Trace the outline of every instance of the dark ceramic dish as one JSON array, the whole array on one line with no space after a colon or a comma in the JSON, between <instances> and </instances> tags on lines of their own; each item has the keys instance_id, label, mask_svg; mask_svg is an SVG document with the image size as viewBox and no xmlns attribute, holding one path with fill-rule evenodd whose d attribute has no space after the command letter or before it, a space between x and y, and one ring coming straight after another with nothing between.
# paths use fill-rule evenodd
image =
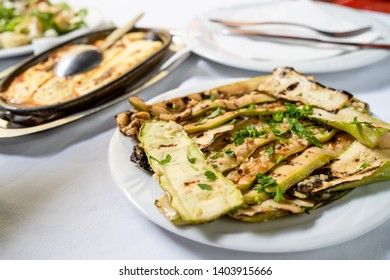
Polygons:
<instances>
[{"instance_id":1,"label":"dark ceramic dish","mask_svg":"<svg viewBox=\"0 0 390 280\"><path fill-rule=\"evenodd\" d=\"M171 36L168 32L158 29L136 28L131 31L144 31L148 33L147 37L154 41L162 41L163 47L149 58L117 79L85 95L79 97L65 102L53 105L36 107L19 107L10 104L0 97L0 117L13 123L28 125L36 125L51 121L90 107L103 103L124 93L127 88L138 81L144 75L152 71L164 57L168 52L171 41ZM114 29L110 29L92 33L75 38L51 49L27 61L15 70L0 83L0 92L5 92L15 78L29 68L38 63L47 59L52 53L66 45L73 44L87 44L105 38Z\"/></svg>"}]
</instances>

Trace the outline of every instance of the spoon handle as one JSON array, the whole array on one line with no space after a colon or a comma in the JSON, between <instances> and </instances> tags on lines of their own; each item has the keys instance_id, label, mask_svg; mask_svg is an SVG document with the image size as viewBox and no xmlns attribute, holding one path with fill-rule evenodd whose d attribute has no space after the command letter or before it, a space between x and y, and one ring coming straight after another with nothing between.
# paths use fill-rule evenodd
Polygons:
<instances>
[{"instance_id":1,"label":"spoon handle","mask_svg":"<svg viewBox=\"0 0 390 280\"><path fill-rule=\"evenodd\" d=\"M135 26L135 25L138 21L144 14L145 13L141 13L138 15L132 20L130 22L119 28L118 28L111 33L105 40L99 48L100 52L101 52L108 48L113 44L125 34Z\"/></svg>"}]
</instances>

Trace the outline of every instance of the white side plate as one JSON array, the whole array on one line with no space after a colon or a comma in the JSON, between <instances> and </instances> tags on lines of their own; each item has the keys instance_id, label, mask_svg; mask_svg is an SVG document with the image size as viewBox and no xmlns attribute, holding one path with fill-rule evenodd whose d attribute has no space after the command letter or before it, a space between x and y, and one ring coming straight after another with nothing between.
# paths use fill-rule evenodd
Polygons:
<instances>
[{"instance_id":1,"label":"white side plate","mask_svg":"<svg viewBox=\"0 0 390 280\"><path fill-rule=\"evenodd\" d=\"M325 3L306 1L277 1L263 0L256 3L227 7L205 13L189 21L185 33L187 44L192 47L193 52L203 57L222 64L248 70L271 72L275 67L289 66L306 73L321 73L347 70L364 66L374 63L388 56L389 52L385 50L375 49L361 49L353 47L342 47L333 45L297 42L288 44L261 39L255 40L248 38L223 34L224 26L208 21L212 18L241 21L283 21L301 23L329 31L344 31L367 26L371 26L372 30L357 36L343 39L320 36L312 31L290 26L257 26L249 28L259 31L279 34L303 36L326 40L358 42L375 42L390 43L390 29L364 12L345 7Z\"/></svg>"}]
</instances>

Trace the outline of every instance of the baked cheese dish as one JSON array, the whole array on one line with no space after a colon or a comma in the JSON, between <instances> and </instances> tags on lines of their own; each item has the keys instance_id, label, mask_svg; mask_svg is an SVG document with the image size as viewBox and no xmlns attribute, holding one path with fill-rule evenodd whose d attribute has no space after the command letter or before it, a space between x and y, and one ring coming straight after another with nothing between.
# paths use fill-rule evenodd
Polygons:
<instances>
[{"instance_id":1,"label":"baked cheese dish","mask_svg":"<svg viewBox=\"0 0 390 280\"><path fill-rule=\"evenodd\" d=\"M119 78L159 51L163 47L163 43L159 41L151 41L146 38L146 32L132 32L125 35L112 46L103 52L103 61L99 66L89 71L79 74L67 77L57 77L53 71L54 67L59 59L70 51L77 45L71 45L63 48L52 54L48 59L33 66L15 78L5 92L1 93L1 97L6 103L20 107L37 107L54 105L74 99L92 92L102 87ZM94 43L98 47L103 41L101 40Z\"/></svg>"}]
</instances>

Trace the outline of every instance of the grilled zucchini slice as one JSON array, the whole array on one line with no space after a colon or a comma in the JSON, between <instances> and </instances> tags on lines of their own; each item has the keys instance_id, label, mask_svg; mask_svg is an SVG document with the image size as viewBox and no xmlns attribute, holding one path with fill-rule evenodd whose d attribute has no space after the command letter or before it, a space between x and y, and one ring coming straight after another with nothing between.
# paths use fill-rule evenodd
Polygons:
<instances>
[{"instance_id":1,"label":"grilled zucchini slice","mask_svg":"<svg viewBox=\"0 0 390 280\"><path fill-rule=\"evenodd\" d=\"M228 180L220 173L207 163L202 153L192 139L188 137L184 129L178 124L174 122L158 121L147 121L142 126L139 134L139 138L146 153L150 164L155 173L158 177L160 185L165 191L169 200L169 206L176 210L177 214L166 216L178 224L194 224L208 222L212 221L243 204L242 194L233 183ZM163 213L175 213L172 210L166 211L170 207L164 206ZM162 205L161 201L155 205Z\"/></svg>"}]
</instances>

